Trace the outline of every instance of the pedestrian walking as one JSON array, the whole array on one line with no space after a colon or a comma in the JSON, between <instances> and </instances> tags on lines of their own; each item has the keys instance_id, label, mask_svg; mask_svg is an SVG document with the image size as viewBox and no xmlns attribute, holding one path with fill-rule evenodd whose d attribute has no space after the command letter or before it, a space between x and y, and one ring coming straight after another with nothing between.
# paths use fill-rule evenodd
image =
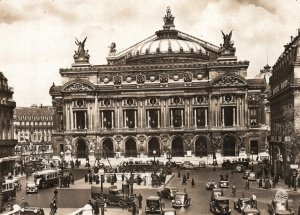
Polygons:
<instances>
[{"instance_id":1,"label":"pedestrian walking","mask_svg":"<svg viewBox=\"0 0 300 215\"><path fill-rule=\"evenodd\" d=\"M192 187L195 186L195 182L193 176L192 179L191 183Z\"/></svg>"},{"instance_id":2,"label":"pedestrian walking","mask_svg":"<svg viewBox=\"0 0 300 215\"><path fill-rule=\"evenodd\" d=\"M89 183L92 184L93 180L92 174L90 172L88 179L89 177Z\"/></svg>"},{"instance_id":3,"label":"pedestrian walking","mask_svg":"<svg viewBox=\"0 0 300 215\"><path fill-rule=\"evenodd\" d=\"M190 175L189 170L187 173L187 179L189 179Z\"/></svg>"},{"instance_id":4,"label":"pedestrian walking","mask_svg":"<svg viewBox=\"0 0 300 215\"><path fill-rule=\"evenodd\" d=\"M187 181L186 176L184 173L183 178L182 185L186 185L186 179Z\"/></svg>"},{"instance_id":5,"label":"pedestrian walking","mask_svg":"<svg viewBox=\"0 0 300 215\"><path fill-rule=\"evenodd\" d=\"M147 177L145 175L143 180L144 182L144 186L146 186L147 181Z\"/></svg>"},{"instance_id":6,"label":"pedestrian walking","mask_svg":"<svg viewBox=\"0 0 300 215\"><path fill-rule=\"evenodd\" d=\"M248 178L246 181L246 189L250 189L249 180Z\"/></svg>"},{"instance_id":7,"label":"pedestrian walking","mask_svg":"<svg viewBox=\"0 0 300 215\"><path fill-rule=\"evenodd\" d=\"M123 182L125 177L124 173L122 173L122 182Z\"/></svg>"},{"instance_id":8,"label":"pedestrian walking","mask_svg":"<svg viewBox=\"0 0 300 215\"><path fill-rule=\"evenodd\" d=\"M88 173L85 173L85 183L89 182L88 181Z\"/></svg>"},{"instance_id":9,"label":"pedestrian walking","mask_svg":"<svg viewBox=\"0 0 300 215\"><path fill-rule=\"evenodd\" d=\"M180 178L180 170L178 170L178 178Z\"/></svg>"},{"instance_id":10,"label":"pedestrian walking","mask_svg":"<svg viewBox=\"0 0 300 215\"><path fill-rule=\"evenodd\" d=\"M141 194L139 194L138 199L139 204L139 208L142 208L142 202L143 198Z\"/></svg>"}]
</instances>

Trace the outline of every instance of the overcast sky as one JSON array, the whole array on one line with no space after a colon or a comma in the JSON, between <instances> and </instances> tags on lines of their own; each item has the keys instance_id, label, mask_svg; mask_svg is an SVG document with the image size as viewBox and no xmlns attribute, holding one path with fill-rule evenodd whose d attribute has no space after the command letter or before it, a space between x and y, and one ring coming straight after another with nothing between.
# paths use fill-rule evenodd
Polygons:
<instances>
[{"instance_id":1,"label":"overcast sky","mask_svg":"<svg viewBox=\"0 0 300 215\"><path fill-rule=\"evenodd\" d=\"M267 63L267 54L269 65L273 65L283 50L283 45L289 42L291 35L296 36L297 30L300 26L300 1L294 0L169 0L153 0L149 1L127 0L41 0L35 1L23 0L0 0L0 69L8 79L8 84L15 89L14 99L18 106L29 106L33 104L51 105L51 98L49 94L49 89L53 82L57 85L61 85L61 78L59 74L59 68L66 68L72 65L74 52L77 48L74 42L76 36L80 41L87 37L86 46L89 51L91 64L106 64L106 57L108 53L108 47L112 42L116 42L118 52L152 35L156 31L162 29L163 22L162 18L165 14L167 6L171 7L172 13L175 18L175 28L186 33L217 45L223 42L221 30L228 34L233 29L233 38L237 50L236 54L239 60L250 60L250 65L248 71L248 77L254 77Z\"/></svg>"}]
</instances>

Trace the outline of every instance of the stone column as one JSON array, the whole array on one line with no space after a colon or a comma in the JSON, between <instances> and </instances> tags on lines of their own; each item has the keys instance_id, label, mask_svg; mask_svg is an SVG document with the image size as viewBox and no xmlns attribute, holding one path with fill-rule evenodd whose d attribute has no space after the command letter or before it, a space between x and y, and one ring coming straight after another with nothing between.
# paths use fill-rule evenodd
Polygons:
<instances>
[{"instance_id":1,"label":"stone column","mask_svg":"<svg viewBox=\"0 0 300 215\"><path fill-rule=\"evenodd\" d=\"M240 105L239 107L240 103L240 99L238 95L237 97L237 102L236 100L237 104L237 107L236 105L237 111L237 120L236 125L239 126L240 124Z\"/></svg>"},{"instance_id":2,"label":"stone column","mask_svg":"<svg viewBox=\"0 0 300 215\"><path fill-rule=\"evenodd\" d=\"M70 120L70 130L73 130L75 128L74 123L74 117L72 108L72 104L73 103L69 104L69 108Z\"/></svg>"},{"instance_id":3,"label":"stone column","mask_svg":"<svg viewBox=\"0 0 300 215\"><path fill-rule=\"evenodd\" d=\"M93 128L96 128L96 131L99 127L99 115L98 111L99 113L98 102L98 97L99 96L95 95L94 100L95 104L94 109L94 117L93 124Z\"/></svg>"},{"instance_id":4,"label":"stone column","mask_svg":"<svg viewBox=\"0 0 300 215\"><path fill-rule=\"evenodd\" d=\"M147 124L147 128L150 128L149 119L150 121L150 112L149 114L150 110L146 110L147 114L146 122Z\"/></svg>"},{"instance_id":5,"label":"stone column","mask_svg":"<svg viewBox=\"0 0 300 215\"><path fill-rule=\"evenodd\" d=\"M233 108L233 125L234 127L236 125L235 114L236 116L235 112L235 108Z\"/></svg>"},{"instance_id":6,"label":"stone column","mask_svg":"<svg viewBox=\"0 0 300 215\"><path fill-rule=\"evenodd\" d=\"M207 127L208 123L207 125L208 117L207 108L205 108L205 127Z\"/></svg>"},{"instance_id":7,"label":"stone column","mask_svg":"<svg viewBox=\"0 0 300 215\"><path fill-rule=\"evenodd\" d=\"M161 126L160 117L160 112L162 111L158 110L157 109L158 120L157 118L158 122L158 128L162 127Z\"/></svg>"},{"instance_id":8,"label":"stone column","mask_svg":"<svg viewBox=\"0 0 300 215\"><path fill-rule=\"evenodd\" d=\"M115 120L114 118L115 126L116 128L120 128L120 119L119 106L118 101L115 100L114 103L114 112Z\"/></svg>"},{"instance_id":9,"label":"stone column","mask_svg":"<svg viewBox=\"0 0 300 215\"><path fill-rule=\"evenodd\" d=\"M71 128L70 123L70 109L68 104L65 105L65 111L66 109L65 114L65 126L66 124L65 130L70 130L71 129L70 126ZM60 118L59 121L60 123Z\"/></svg>"},{"instance_id":10,"label":"stone column","mask_svg":"<svg viewBox=\"0 0 300 215\"><path fill-rule=\"evenodd\" d=\"M247 127L249 123L248 122L249 117L248 108L248 101L246 98L244 102L245 102L245 124Z\"/></svg>"},{"instance_id":11,"label":"stone column","mask_svg":"<svg viewBox=\"0 0 300 215\"><path fill-rule=\"evenodd\" d=\"M225 122L224 117L224 108L220 108L222 109L222 126L225 126L224 120Z\"/></svg>"},{"instance_id":12,"label":"stone column","mask_svg":"<svg viewBox=\"0 0 300 215\"><path fill-rule=\"evenodd\" d=\"M114 123L115 125L114 118L114 111L112 109L111 113L111 117L112 129L114 129Z\"/></svg>"},{"instance_id":13,"label":"stone column","mask_svg":"<svg viewBox=\"0 0 300 215\"><path fill-rule=\"evenodd\" d=\"M73 129L77 129L77 112L75 111L73 112L74 120Z\"/></svg>"},{"instance_id":14,"label":"stone column","mask_svg":"<svg viewBox=\"0 0 300 215\"><path fill-rule=\"evenodd\" d=\"M85 129L87 129L87 111L85 111L84 114L85 125Z\"/></svg>"},{"instance_id":15,"label":"stone column","mask_svg":"<svg viewBox=\"0 0 300 215\"><path fill-rule=\"evenodd\" d=\"M103 129L104 127L104 114L102 109L101 111L101 115L100 124L100 128Z\"/></svg>"},{"instance_id":16,"label":"stone column","mask_svg":"<svg viewBox=\"0 0 300 215\"><path fill-rule=\"evenodd\" d=\"M181 119L182 117L181 123L182 121L181 127L185 126L184 125L184 121L185 119L184 115L184 111L185 110L181 109Z\"/></svg>"},{"instance_id":17,"label":"stone column","mask_svg":"<svg viewBox=\"0 0 300 215\"><path fill-rule=\"evenodd\" d=\"M127 114L126 110L123 111L124 117L124 121L123 119L124 127L125 128L127 128Z\"/></svg>"},{"instance_id":18,"label":"stone column","mask_svg":"<svg viewBox=\"0 0 300 215\"><path fill-rule=\"evenodd\" d=\"M195 107L194 112L194 127L197 128L197 110Z\"/></svg>"},{"instance_id":19,"label":"stone column","mask_svg":"<svg viewBox=\"0 0 300 215\"><path fill-rule=\"evenodd\" d=\"M172 109L168 109L170 110L171 118L171 123L170 121L171 124L171 128L175 127L173 125L173 110Z\"/></svg>"},{"instance_id":20,"label":"stone column","mask_svg":"<svg viewBox=\"0 0 300 215\"><path fill-rule=\"evenodd\" d=\"M135 116L135 130L137 127L137 110L134 110Z\"/></svg>"}]
</instances>

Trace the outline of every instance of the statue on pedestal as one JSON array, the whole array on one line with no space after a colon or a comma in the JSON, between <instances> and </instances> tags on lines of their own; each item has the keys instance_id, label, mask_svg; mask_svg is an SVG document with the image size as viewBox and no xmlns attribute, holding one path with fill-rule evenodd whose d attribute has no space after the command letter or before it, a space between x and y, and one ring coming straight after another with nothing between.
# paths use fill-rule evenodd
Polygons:
<instances>
[{"instance_id":1,"label":"statue on pedestal","mask_svg":"<svg viewBox=\"0 0 300 215\"><path fill-rule=\"evenodd\" d=\"M222 45L221 43L221 48L222 54L233 55L235 54L236 48L234 47L234 43L235 42L231 41L232 34L232 30L229 34L225 34L223 33L225 32L221 31L223 35L223 39L224 41Z\"/></svg>"},{"instance_id":2,"label":"statue on pedestal","mask_svg":"<svg viewBox=\"0 0 300 215\"><path fill-rule=\"evenodd\" d=\"M81 42L77 40L79 39L75 38L76 39L75 43L78 47L78 49L79 50L75 51L74 57L75 63L88 63L89 61L89 57L90 57L88 53L88 50L85 50L85 44L87 37Z\"/></svg>"}]
</instances>

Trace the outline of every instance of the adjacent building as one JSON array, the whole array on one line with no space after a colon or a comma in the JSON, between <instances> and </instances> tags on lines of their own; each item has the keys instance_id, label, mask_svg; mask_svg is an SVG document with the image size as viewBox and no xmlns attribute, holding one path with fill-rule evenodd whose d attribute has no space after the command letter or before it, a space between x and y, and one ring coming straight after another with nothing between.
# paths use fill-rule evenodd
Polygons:
<instances>
[{"instance_id":1,"label":"adjacent building","mask_svg":"<svg viewBox=\"0 0 300 215\"><path fill-rule=\"evenodd\" d=\"M15 166L15 162L17 158L14 154L14 149L16 144L16 140L14 140L13 129L13 112L16 105L15 101L13 99L13 92L14 94L13 88L8 86L8 80L1 71L0 73L0 166L1 176L5 176L12 172Z\"/></svg>"},{"instance_id":2,"label":"adjacent building","mask_svg":"<svg viewBox=\"0 0 300 215\"><path fill-rule=\"evenodd\" d=\"M170 153L174 156L206 156L214 154L218 156L238 156L242 154L246 156L256 155L260 152L265 152L267 127L266 125L265 92L267 84L264 77L247 79L247 70L250 61L237 61L234 45L231 39L233 33L223 34L224 42L220 47L175 29L174 18L169 7L164 18L163 29L156 31L155 34L121 52L117 52L115 43L111 44L106 65L90 65L89 60L89 54L85 47L85 41L77 41L78 49L75 53L72 67L59 70L62 80L62 85L58 86L54 85L50 88L55 113L53 138L54 146L54 153L58 154L62 152L78 158L84 158L98 151L112 157L117 156L133 157L138 156L159 156Z\"/></svg>"},{"instance_id":3,"label":"adjacent building","mask_svg":"<svg viewBox=\"0 0 300 215\"><path fill-rule=\"evenodd\" d=\"M15 149L16 154L22 157L24 162L40 157L44 157L47 158L52 157L53 150L52 149L52 143L53 117L54 111L52 107L46 106L41 106L33 105L30 107L17 107L14 112L14 134L18 144Z\"/></svg>"},{"instance_id":4,"label":"adjacent building","mask_svg":"<svg viewBox=\"0 0 300 215\"><path fill-rule=\"evenodd\" d=\"M291 42L284 46L284 50L273 67L273 72L270 78L270 91L269 98L271 110L271 128L270 149L271 158L275 173L285 175L289 173L290 165L291 164L299 163L299 158L298 154L299 150L299 146L300 112L299 104L300 100L300 30L298 30L298 35L295 37L291 37Z\"/></svg>"}]
</instances>

